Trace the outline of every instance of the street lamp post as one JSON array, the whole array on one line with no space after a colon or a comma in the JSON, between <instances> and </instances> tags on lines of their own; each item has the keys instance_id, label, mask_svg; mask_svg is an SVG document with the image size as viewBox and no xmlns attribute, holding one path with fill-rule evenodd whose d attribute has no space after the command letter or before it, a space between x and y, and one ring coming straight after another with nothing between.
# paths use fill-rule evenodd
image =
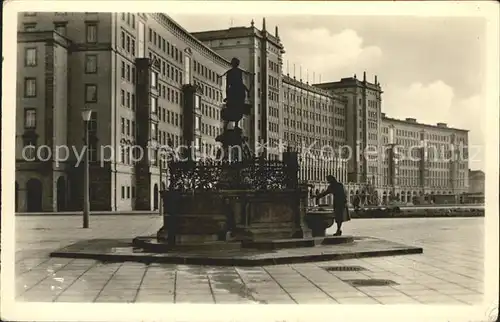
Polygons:
<instances>
[{"instance_id":1,"label":"street lamp post","mask_svg":"<svg viewBox=\"0 0 500 322\"><path fill-rule=\"evenodd\" d=\"M89 215L90 211L89 190L89 124L93 110L87 109L82 111L82 116L84 127L84 145L85 149L84 154L85 155L84 160L84 176L83 199L83 228L89 228Z\"/></svg>"}]
</instances>

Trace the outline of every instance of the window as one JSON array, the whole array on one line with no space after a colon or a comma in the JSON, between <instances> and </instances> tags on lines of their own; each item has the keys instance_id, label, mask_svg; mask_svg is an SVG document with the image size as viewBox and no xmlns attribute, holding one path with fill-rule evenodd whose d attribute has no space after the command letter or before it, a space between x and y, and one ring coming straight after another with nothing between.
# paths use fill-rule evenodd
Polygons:
<instances>
[{"instance_id":1,"label":"window","mask_svg":"<svg viewBox=\"0 0 500 322\"><path fill-rule=\"evenodd\" d=\"M138 58L144 58L145 56L145 26L143 22L139 21L138 24L138 46L139 44L138 53Z\"/></svg>"},{"instance_id":2,"label":"window","mask_svg":"<svg viewBox=\"0 0 500 322\"><path fill-rule=\"evenodd\" d=\"M97 43L97 24L93 23L87 23L86 26L86 42L89 43Z\"/></svg>"},{"instance_id":3,"label":"window","mask_svg":"<svg viewBox=\"0 0 500 322\"><path fill-rule=\"evenodd\" d=\"M36 97L37 93L36 86L36 79L34 78L25 78L25 84L24 89L25 97Z\"/></svg>"},{"instance_id":4,"label":"window","mask_svg":"<svg viewBox=\"0 0 500 322\"><path fill-rule=\"evenodd\" d=\"M122 116L121 119L121 134L125 134L125 120Z\"/></svg>"},{"instance_id":5,"label":"window","mask_svg":"<svg viewBox=\"0 0 500 322\"><path fill-rule=\"evenodd\" d=\"M157 107L157 99L155 97L151 97L151 113L156 113Z\"/></svg>"},{"instance_id":6,"label":"window","mask_svg":"<svg viewBox=\"0 0 500 322\"><path fill-rule=\"evenodd\" d=\"M28 24L24 24L24 31L27 32L32 32L36 30L36 23L26 23Z\"/></svg>"},{"instance_id":7,"label":"window","mask_svg":"<svg viewBox=\"0 0 500 322\"><path fill-rule=\"evenodd\" d=\"M86 55L85 58L85 73L90 74L96 73L97 71L97 55Z\"/></svg>"},{"instance_id":8,"label":"window","mask_svg":"<svg viewBox=\"0 0 500 322\"><path fill-rule=\"evenodd\" d=\"M190 84L191 70L191 61L190 57L185 57L184 64L185 69L184 70L184 84Z\"/></svg>"},{"instance_id":9,"label":"window","mask_svg":"<svg viewBox=\"0 0 500 322\"><path fill-rule=\"evenodd\" d=\"M127 194L127 199L130 199L130 186L127 186L127 190L126 188Z\"/></svg>"},{"instance_id":10,"label":"window","mask_svg":"<svg viewBox=\"0 0 500 322\"><path fill-rule=\"evenodd\" d=\"M28 161L34 161L36 158L36 143L37 145L36 139L30 138L25 138L23 141L24 148L23 155L24 153L23 158Z\"/></svg>"},{"instance_id":11,"label":"window","mask_svg":"<svg viewBox=\"0 0 500 322\"><path fill-rule=\"evenodd\" d=\"M121 199L124 199L125 197L125 186L121 186Z\"/></svg>"},{"instance_id":12,"label":"window","mask_svg":"<svg viewBox=\"0 0 500 322\"><path fill-rule=\"evenodd\" d=\"M85 87L85 102L90 103L97 102L97 85L93 84L86 84Z\"/></svg>"},{"instance_id":13,"label":"window","mask_svg":"<svg viewBox=\"0 0 500 322\"><path fill-rule=\"evenodd\" d=\"M199 95L195 95L195 109L199 109L200 107L200 97Z\"/></svg>"},{"instance_id":14,"label":"window","mask_svg":"<svg viewBox=\"0 0 500 322\"><path fill-rule=\"evenodd\" d=\"M155 139L156 141L157 137L157 125L153 123L152 125L151 123L151 139Z\"/></svg>"},{"instance_id":15,"label":"window","mask_svg":"<svg viewBox=\"0 0 500 322\"><path fill-rule=\"evenodd\" d=\"M197 150L201 150L202 146L202 144L201 137L197 137L196 139L197 143L196 144L196 148Z\"/></svg>"},{"instance_id":16,"label":"window","mask_svg":"<svg viewBox=\"0 0 500 322\"><path fill-rule=\"evenodd\" d=\"M201 120L201 116L197 116L199 115L195 116L195 130L200 130Z\"/></svg>"},{"instance_id":17,"label":"window","mask_svg":"<svg viewBox=\"0 0 500 322\"><path fill-rule=\"evenodd\" d=\"M25 123L24 127L27 129L35 129L36 127L36 110L33 108L27 108L29 109L25 109L25 113L24 117L25 119Z\"/></svg>"},{"instance_id":18,"label":"window","mask_svg":"<svg viewBox=\"0 0 500 322\"><path fill-rule=\"evenodd\" d=\"M54 26L56 28L54 28L57 33L63 36L66 36L66 23L55 23Z\"/></svg>"},{"instance_id":19,"label":"window","mask_svg":"<svg viewBox=\"0 0 500 322\"><path fill-rule=\"evenodd\" d=\"M156 88L157 86L157 78L158 76L156 72L151 72L151 86L152 88Z\"/></svg>"},{"instance_id":20,"label":"window","mask_svg":"<svg viewBox=\"0 0 500 322\"><path fill-rule=\"evenodd\" d=\"M28 67L36 66L37 64L37 49L35 48L26 48L25 51L25 66L30 66Z\"/></svg>"},{"instance_id":21,"label":"window","mask_svg":"<svg viewBox=\"0 0 500 322\"><path fill-rule=\"evenodd\" d=\"M121 46L124 50L125 48L125 32L123 31L121 31Z\"/></svg>"}]
</instances>

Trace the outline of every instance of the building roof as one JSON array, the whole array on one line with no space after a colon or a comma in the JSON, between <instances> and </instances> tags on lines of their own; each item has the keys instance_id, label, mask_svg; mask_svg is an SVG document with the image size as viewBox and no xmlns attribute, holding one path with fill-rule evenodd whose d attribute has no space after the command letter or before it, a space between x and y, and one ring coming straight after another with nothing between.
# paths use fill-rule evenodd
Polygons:
<instances>
[{"instance_id":1,"label":"building roof","mask_svg":"<svg viewBox=\"0 0 500 322\"><path fill-rule=\"evenodd\" d=\"M456 131L469 132L469 130L461 129L452 127L448 127L446 123L437 123L436 125L421 123L419 123L416 119L412 118L408 118L404 120L400 119L392 118L386 116L385 113L382 113L382 121L387 121L399 123L407 125L413 125L417 126L430 128L444 130Z\"/></svg>"},{"instance_id":2,"label":"building roof","mask_svg":"<svg viewBox=\"0 0 500 322\"><path fill-rule=\"evenodd\" d=\"M282 77L283 82L302 89L313 92L320 95L326 96L330 98L340 100L342 101L347 100L346 99L339 95L335 94L334 93L314 86L310 84L305 83L287 75L283 74Z\"/></svg>"},{"instance_id":3,"label":"building roof","mask_svg":"<svg viewBox=\"0 0 500 322\"><path fill-rule=\"evenodd\" d=\"M260 30L253 26L247 27L242 26L240 27L232 27L227 29L213 30L197 32L193 32L192 35L202 41L229 39L249 37L257 37L263 39L265 38L283 51L284 51L284 47L280 40L280 38L270 33L264 28Z\"/></svg>"},{"instance_id":4,"label":"building roof","mask_svg":"<svg viewBox=\"0 0 500 322\"><path fill-rule=\"evenodd\" d=\"M314 86L326 89L331 89L351 87L355 86L360 87L364 87L383 93L380 84L376 80L376 83L372 83L365 80L358 79L354 76L355 77L343 78L339 81L333 82L325 82L312 85ZM366 74L364 74L364 79L366 79Z\"/></svg>"},{"instance_id":5,"label":"building roof","mask_svg":"<svg viewBox=\"0 0 500 322\"><path fill-rule=\"evenodd\" d=\"M485 175L485 173L481 170L473 170L469 169L469 177L484 177Z\"/></svg>"}]
</instances>

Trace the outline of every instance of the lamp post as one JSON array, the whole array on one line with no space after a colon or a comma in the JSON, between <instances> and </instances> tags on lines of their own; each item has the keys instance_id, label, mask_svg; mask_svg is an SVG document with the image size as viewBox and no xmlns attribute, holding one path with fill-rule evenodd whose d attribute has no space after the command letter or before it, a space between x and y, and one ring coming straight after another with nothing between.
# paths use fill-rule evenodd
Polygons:
<instances>
[{"instance_id":1,"label":"lamp post","mask_svg":"<svg viewBox=\"0 0 500 322\"><path fill-rule=\"evenodd\" d=\"M81 112L84 126L84 145L85 149L84 154L85 155L84 160L84 176L83 199L83 228L89 228L89 214L90 210L89 191L89 124L92 114L92 110L86 109Z\"/></svg>"}]
</instances>

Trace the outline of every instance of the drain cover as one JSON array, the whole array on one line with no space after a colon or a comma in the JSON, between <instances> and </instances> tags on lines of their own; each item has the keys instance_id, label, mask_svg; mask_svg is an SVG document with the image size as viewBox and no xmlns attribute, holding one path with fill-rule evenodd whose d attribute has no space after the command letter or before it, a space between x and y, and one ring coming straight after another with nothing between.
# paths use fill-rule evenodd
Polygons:
<instances>
[{"instance_id":1,"label":"drain cover","mask_svg":"<svg viewBox=\"0 0 500 322\"><path fill-rule=\"evenodd\" d=\"M349 280L343 280L343 281L348 283L353 286L357 287L376 286L382 286L399 285L399 284L391 280L377 279L353 279Z\"/></svg>"},{"instance_id":2,"label":"drain cover","mask_svg":"<svg viewBox=\"0 0 500 322\"><path fill-rule=\"evenodd\" d=\"M366 269L360 266L332 266L328 267L322 267L327 271L365 271Z\"/></svg>"}]
</instances>

